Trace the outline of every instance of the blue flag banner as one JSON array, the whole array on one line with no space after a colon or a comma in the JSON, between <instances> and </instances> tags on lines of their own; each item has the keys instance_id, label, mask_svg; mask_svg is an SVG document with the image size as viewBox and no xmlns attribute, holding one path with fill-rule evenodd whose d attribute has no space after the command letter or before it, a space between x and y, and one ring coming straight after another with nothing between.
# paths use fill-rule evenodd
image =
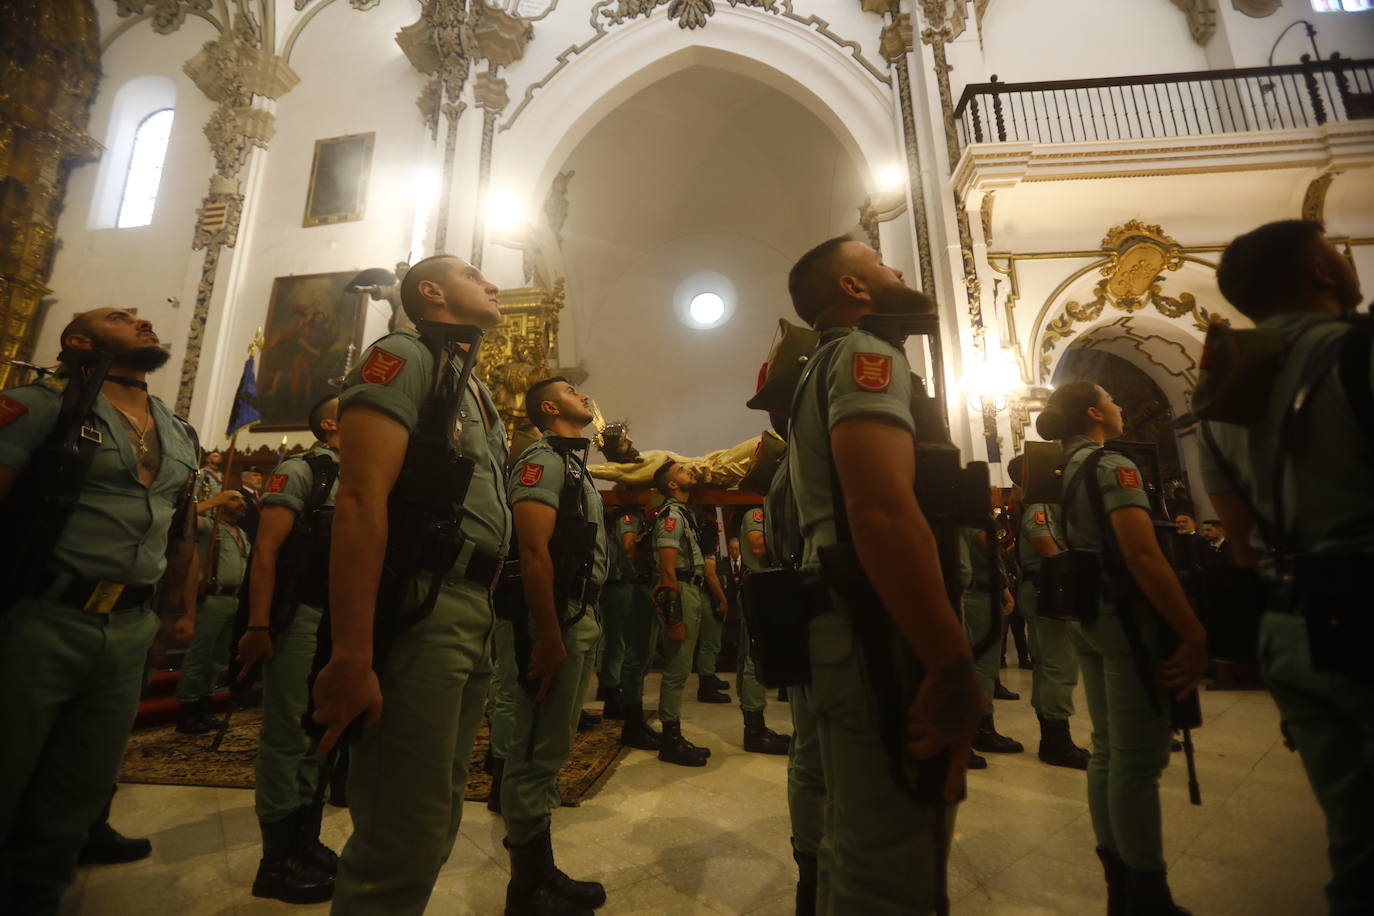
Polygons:
<instances>
[{"instance_id":1,"label":"blue flag banner","mask_svg":"<svg viewBox=\"0 0 1374 916\"><path fill-rule=\"evenodd\" d=\"M256 383L253 356L246 361L231 411L226 436L231 437L237 432L260 421L260 416L257 405Z\"/></svg>"}]
</instances>

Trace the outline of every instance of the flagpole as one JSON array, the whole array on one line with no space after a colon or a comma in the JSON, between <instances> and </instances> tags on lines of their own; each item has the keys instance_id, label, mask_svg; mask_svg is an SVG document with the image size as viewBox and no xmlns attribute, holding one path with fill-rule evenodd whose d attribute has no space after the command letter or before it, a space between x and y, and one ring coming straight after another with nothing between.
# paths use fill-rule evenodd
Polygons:
<instances>
[{"instance_id":1,"label":"flagpole","mask_svg":"<svg viewBox=\"0 0 1374 916\"><path fill-rule=\"evenodd\" d=\"M212 567L217 568L217 543L219 539L222 506L216 508L212 518L212 532L205 562L202 566L202 575L200 585L200 592L203 597L207 590ZM238 428L231 433L222 473L222 489L227 486L232 473ZM248 349L248 361L252 361L265 345L263 331L259 327Z\"/></svg>"}]
</instances>

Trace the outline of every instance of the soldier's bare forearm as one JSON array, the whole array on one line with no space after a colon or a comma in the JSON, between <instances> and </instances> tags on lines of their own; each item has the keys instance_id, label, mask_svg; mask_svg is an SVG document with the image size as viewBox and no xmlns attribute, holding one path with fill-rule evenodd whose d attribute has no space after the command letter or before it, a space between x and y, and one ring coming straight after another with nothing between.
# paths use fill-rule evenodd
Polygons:
<instances>
[{"instance_id":1,"label":"soldier's bare forearm","mask_svg":"<svg viewBox=\"0 0 1374 916\"><path fill-rule=\"evenodd\" d=\"M336 497L330 560L330 615L334 657L370 663L373 649L373 627L377 594L388 533L386 497L341 487Z\"/></svg>"},{"instance_id":2,"label":"soldier's bare forearm","mask_svg":"<svg viewBox=\"0 0 1374 916\"><path fill-rule=\"evenodd\" d=\"M978 682L977 674L971 655L957 655L948 662L926 673L931 680L927 703L922 712L934 727L949 734L958 734L970 731L976 727L984 712L986 701Z\"/></svg>"},{"instance_id":3,"label":"soldier's bare forearm","mask_svg":"<svg viewBox=\"0 0 1374 916\"><path fill-rule=\"evenodd\" d=\"M522 545L520 555L523 593L535 627L537 636L541 638L557 638L561 636L554 592L554 574L552 558L546 545L526 547Z\"/></svg>"}]
</instances>

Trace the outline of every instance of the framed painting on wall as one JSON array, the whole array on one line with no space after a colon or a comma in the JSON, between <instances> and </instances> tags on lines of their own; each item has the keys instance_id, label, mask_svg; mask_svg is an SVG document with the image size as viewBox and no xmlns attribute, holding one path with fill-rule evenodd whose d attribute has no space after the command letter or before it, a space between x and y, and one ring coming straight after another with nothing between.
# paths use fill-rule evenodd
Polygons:
<instances>
[{"instance_id":1,"label":"framed painting on wall","mask_svg":"<svg viewBox=\"0 0 1374 916\"><path fill-rule=\"evenodd\" d=\"M364 214L375 132L317 140L315 147L302 226L309 227L361 220Z\"/></svg>"},{"instance_id":2,"label":"framed painting on wall","mask_svg":"<svg viewBox=\"0 0 1374 916\"><path fill-rule=\"evenodd\" d=\"M345 372L351 344L359 347L366 311L365 294L347 290L357 271L279 277L274 280L264 331L265 342L258 371L258 404L261 420L255 428L262 431L307 429L309 409L324 396L337 391L337 382Z\"/></svg>"}]
</instances>

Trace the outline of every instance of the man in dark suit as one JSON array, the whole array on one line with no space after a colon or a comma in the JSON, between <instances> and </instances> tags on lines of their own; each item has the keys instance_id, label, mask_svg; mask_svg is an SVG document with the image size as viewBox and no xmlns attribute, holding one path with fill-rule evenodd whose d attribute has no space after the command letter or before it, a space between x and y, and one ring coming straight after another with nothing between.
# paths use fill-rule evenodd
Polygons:
<instances>
[{"instance_id":1,"label":"man in dark suit","mask_svg":"<svg viewBox=\"0 0 1374 916\"><path fill-rule=\"evenodd\" d=\"M1208 544L1204 553L1205 563L1209 566L1230 566L1234 565L1232 546L1226 537L1226 532L1220 521L1215 519L1210 519L1203 522L1202 534Z\"/></svg>"},{"instance_id":2,"label":"man in dark suit","mask_svg":"<svg viewBox=\"0 0 1374 916\"><path fill-rule=\"evenodd\" d=\"M244 515L238 523L238 527L249 535L250 542L256 539L260 510L260 502L262 494L263 476L261 470L254 468L247 468L240 473L240 485L237 490L243 495L246 507Z\"/></svg>"}]
</instances>

